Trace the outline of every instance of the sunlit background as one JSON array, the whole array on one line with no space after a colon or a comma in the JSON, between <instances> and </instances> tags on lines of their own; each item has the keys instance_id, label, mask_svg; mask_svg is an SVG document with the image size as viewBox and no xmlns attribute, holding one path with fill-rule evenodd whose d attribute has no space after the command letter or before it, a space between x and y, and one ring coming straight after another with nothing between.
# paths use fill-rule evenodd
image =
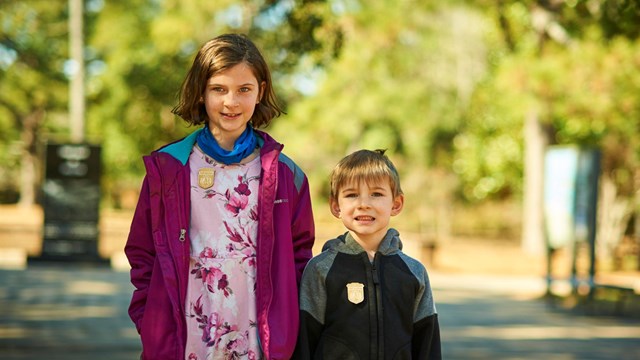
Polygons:
<instances>
[{"instance_id":1,"label":"sunlit background","mask_svg":"<svg viewBox=\"0 0 640 360\"><path fill-rule=\"evenodd\" d=\"M501 288L519 288L503 276L524 276L533 280L525 293L530 299L546 294L559 297L565 307L574 308L584 300L599 301L596 310L629 318L640 318L640 92L640 3L627 0L450 0L314 0L225 0L41 1L0 1L0 267L20 271L30 270L28 259L42 256L46 231L47 147L52 144L86 144L101 149L96 246L97 255L119 272L128 270L123 248L144 172L141 156L194 130L171 113L181 83L200 44L219 34L232 31L248 34L262 50L270 65L276 90L286 112L267 129L309 176L317 230L316 254L326 240L345 230L328 212L328 173L341 157L357 148L384 149L399 169L406 198L405 210L391 222L401 233L407 253L423 261L433 276L457 284L450 274L480 275L502 276ZM526 338L562 337L567 329L550 326L516 332L494 327L492 337L507 339L527 334ZM58 287L68 293L115 293L118 288L106 283L79 282ZM612 327L608 333L635 340L640 334ZM457 335L473 337L483 329L467 328ZM95 307L92 311L108 318L114 309ZM588 332L572 332L567 338L589 339ZM456 303L456 292L442 293L442 299ZM563 150L568 162L555 163ZM17 332L0 328L0 337ZM38 308L24 314L39 318ZM580 171L589 158L586 174Z\"/></svg>"}]
</instances>

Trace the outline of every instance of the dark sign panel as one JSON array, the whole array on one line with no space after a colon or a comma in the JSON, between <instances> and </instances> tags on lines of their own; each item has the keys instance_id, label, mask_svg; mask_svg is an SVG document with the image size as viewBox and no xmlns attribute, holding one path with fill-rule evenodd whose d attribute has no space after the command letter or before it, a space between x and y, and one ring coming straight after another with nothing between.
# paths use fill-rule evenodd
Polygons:
<instances>
[{"instance_id":1,"label":"dark sign panel","mask_svg":"<svg viewBox=\"0 0 640 360\"><path fill-rule=\"evenodd\" d=\"M43 229L43 243L41 256L29 260L99 262L103 262L98 253L100 185L101 156L99 147L85 144L48 144L46 150L46 168L43 189L44 224Z\"/></svg>"}]
</instances>

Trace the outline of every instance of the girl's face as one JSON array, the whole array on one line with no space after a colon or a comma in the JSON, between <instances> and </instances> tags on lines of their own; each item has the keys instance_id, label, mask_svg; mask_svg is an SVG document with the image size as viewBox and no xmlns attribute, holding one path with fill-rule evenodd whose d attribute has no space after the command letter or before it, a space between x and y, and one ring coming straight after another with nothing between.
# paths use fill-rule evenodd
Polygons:
<instances>
[{"instance_id":1,"label":"girl's face","mask_svg":"<svg viewBox=\"0 0 640 360\"><path fill-rule=\"evenodd\" d=\"M265 86L264 82L259 84L249 65L244 62L211 76L208 80L203 99L208 117L208 125L214 137L223 149L232 150L235 142L245 129L253 114L256 106L260 102Z\"/></svg>"}]
</instances>

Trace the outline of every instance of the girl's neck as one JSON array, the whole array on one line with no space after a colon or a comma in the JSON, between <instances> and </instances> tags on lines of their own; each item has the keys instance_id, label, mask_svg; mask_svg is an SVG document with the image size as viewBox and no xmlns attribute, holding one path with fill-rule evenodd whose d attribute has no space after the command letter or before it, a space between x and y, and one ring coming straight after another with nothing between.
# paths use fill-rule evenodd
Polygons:
<instances>
[{"instance_id":1,"label":"girl's neck","mask_svg":"<svg viewBox=\"0 0 640 360\"><path fill-rule=\"evenodd\" d=\"M212 134L214 138L220 147L225 150L229 151L233 150L235 143L239 136L231 137L233 136L223 136L223 134L218 133L216 134L212 129Z\"/></svg>"},{"instance_id":2,"label":"girl's neck","mask_svg":"<svg viewBox=\"0 0 640 360\"><path fill-rule=\"evenodd\" d=\"M221 148L227 151L232 151L237 140L241 136L245 129L243 129L237 134L232 134L220 131L219 129L214 127L210 127L210 131L213 137Z\"/></svg>"}]
</instances>

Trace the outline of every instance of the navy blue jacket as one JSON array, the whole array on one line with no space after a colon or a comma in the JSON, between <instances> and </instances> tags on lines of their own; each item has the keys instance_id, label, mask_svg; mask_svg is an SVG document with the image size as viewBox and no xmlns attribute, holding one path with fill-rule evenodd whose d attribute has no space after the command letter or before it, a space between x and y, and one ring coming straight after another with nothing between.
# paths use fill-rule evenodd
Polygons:
<instances>
[{"instance_id":1,"label":"navy blue jacket","mask_svg":"<svg viewBox=\"0 0 640 360\"><path fill-rule=\"evenodd\" d=\"M397 230L389 229L379 247L372 262L363 248L347 233L326 243L322 252L311 260L306 267L303 274L300 293L300 332L294 359L441 359L440 334L437 314L426 269L420 262L401 252L402 245Z\"/></svg>"}]
</instances>

